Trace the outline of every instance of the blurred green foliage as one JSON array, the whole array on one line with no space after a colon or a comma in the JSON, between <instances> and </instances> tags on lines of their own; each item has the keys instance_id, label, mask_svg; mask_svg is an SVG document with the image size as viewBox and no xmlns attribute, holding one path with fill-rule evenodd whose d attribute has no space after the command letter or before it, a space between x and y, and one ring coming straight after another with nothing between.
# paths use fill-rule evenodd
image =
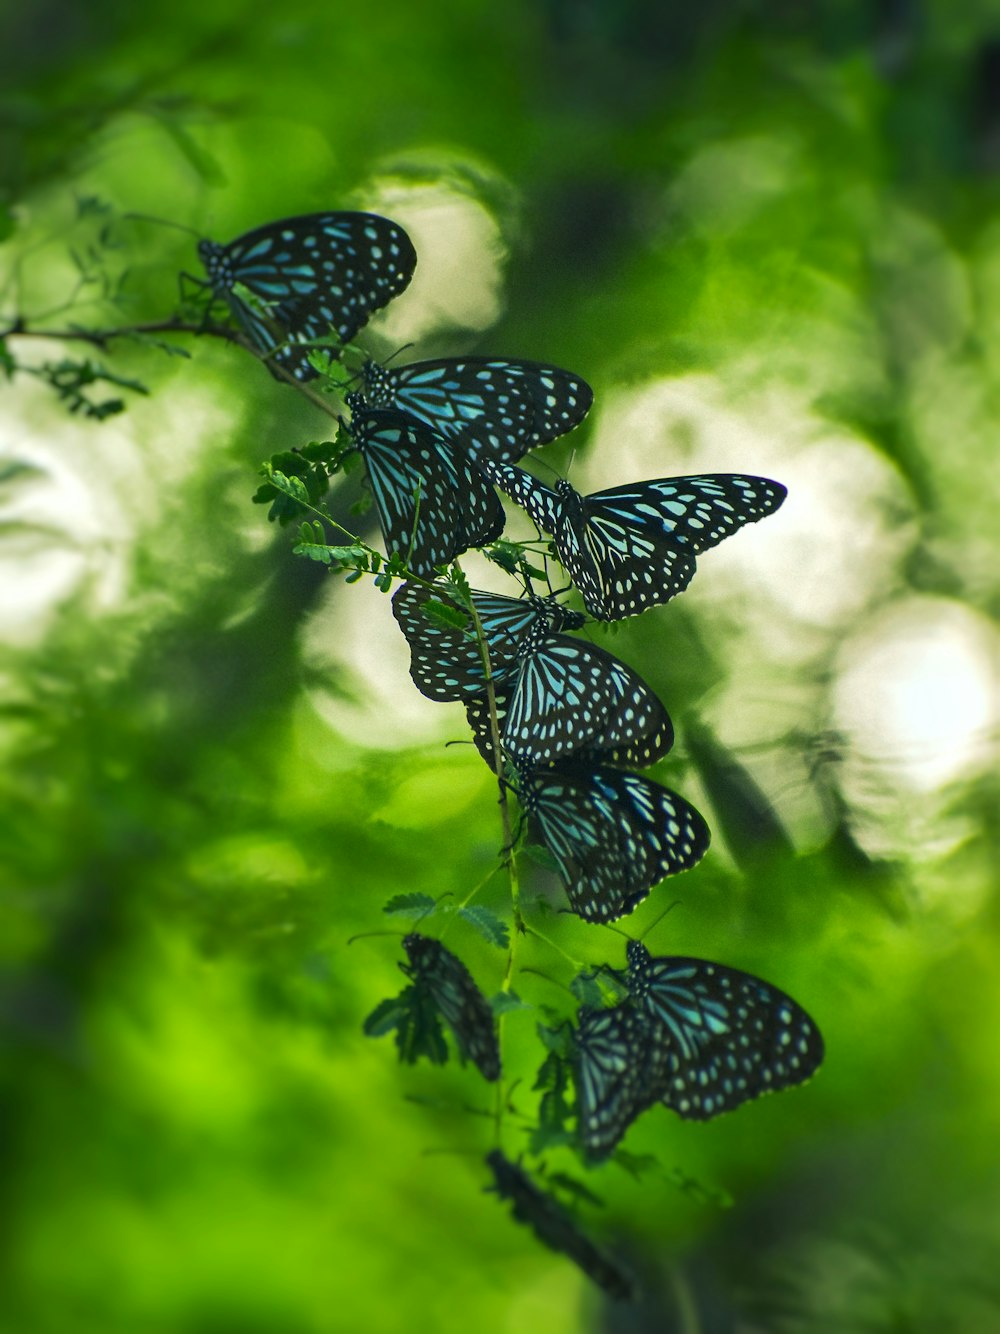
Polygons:
<instances>
[{"instance_id":1,"label":"blurred green foliage","mask_svg":"<svg viewBox=\"0 0 1000 1334\"><path fill-rule=\"evenodd\" d=\"M998 1166L996 790L979 758L921 779L844 724L850 644L902 608L982 645L998 603L989 486L1000 392L1000 21L988 0L671 5L650 0L338 7L293 0L281 6L27 2L4 14L0 64L0 330L21 318L100 327L166 318L177 307L176 271L195 266L192 237L121 214L153 214L222 240L282 214L379 202L420 213L421 201L463 201L491 223L498 296L489 317L451 305L419 334L416 355L471 348L562 362L595 385L593 420L545 457L605 482L711 467L773 472L814 502L794 544L754 557L750 535L732 542L743 585L706 558L695 590L606 640L662 693L682 736L659 776L707 810L716 844L703 866L657 892L625 926L639 931L679 897L651 944L756 970L804 1003L824 1028L829 1058L811 1085L701 1127L651 1111L627 1140L641 1179L612 1164L586 1179L605 1207L585 1217L644 1279L648 1299L628 1326L565 1260L543 1250L484 1189L491 1106L473 1069L396 1066L392 1044L363 1038L362 1019L400 986L395 940L347 938L392 923L380 906L398 893L463 897L493 869L499 838L493 784L477 756L409 718L409 678L378 675L390 617L385 600L294 556L251 501L260 459L317 438L330 425L233 347L189 340L184 360L141 338L102 349L8 337L17 364L87 358L128 411L69 415L37 377L17 372L5 393L0 512L0 863L0 1143L4 1221L0 1290L1 1334L333 1334L400 1330L915 1331L993 1334L1000 1326ZM574 970L531 937L520 948L515 988L536 1006L505 1019L505 1062L530 1076L541 1059L533 1028ZM621 966L621 939L563 918L558 939L577 958ZM498 990L503 956L468 929L461 953L488 995ZM946 750L935 715L962 702L961 678L927 684L921 720ZM107 200L117 224L93 282L80 268L107 220L78 200ZM904 694L890 679L869 715L875 728ZM580 1176L569 1150L552 1150L550 1171ZM499 877L477 903L505 911Z\"/></svg>"}]
</instances>

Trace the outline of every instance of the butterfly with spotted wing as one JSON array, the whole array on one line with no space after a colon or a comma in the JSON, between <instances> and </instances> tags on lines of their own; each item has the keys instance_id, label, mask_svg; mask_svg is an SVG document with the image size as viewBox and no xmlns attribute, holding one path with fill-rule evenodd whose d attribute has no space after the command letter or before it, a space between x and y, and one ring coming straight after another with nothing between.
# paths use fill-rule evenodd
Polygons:
<instances>
[{"instance_id":1,"label":"butterfly with spotted wing","mask_svg":"<svg viewBox=\"0 0 1000 1334\"><path fill-rule=\"evenodd\" d=\"M305 215L275 221L247 232L227 244L202 239L197 248L214 295L226 303L253 347L270 363L302 383L319 375L309 360L309 344L332 335L345 344L373 314L408 287L417 259L410 238L397 223L373 213L340 211ZM240 285L255 299L250 303L237 291Z\"/></svg>"},{"instance_id":2,"label":"butterfly with spotted wing","mask_svg":"<svg viewBox=\"0 0 1000 1334\"><path fill-rule=\"evenodd\" d=\"M365 397L372 406L403 410L469 451L479 460L489 458L509 462L517 461L527 451L567 433L584 419L593 401L593 391L580 377L552 365L523 360L481 357L434 359L391 368L369 360L362 370Z\"/></svg>"},{"instance_id":3,"label":"butterfly with spotted wing","mask_svg":"<svg viewBox=\"0 0 1000 1334\"><path fill-rule=\"evenodd\" d=\"M777 510L787 493L782 485L764 478L734 474L711 474L644 481L587 495L578 493L562 478L552 490L527 472L508 463L486 461L483 468L499 488L524 508L539 528L553 535L557 556L581 594L588 613L607 622L639 614L651 606L664 603L685 589L695 573L695 557L745 526Z\"/></svg>"}]
</instances>

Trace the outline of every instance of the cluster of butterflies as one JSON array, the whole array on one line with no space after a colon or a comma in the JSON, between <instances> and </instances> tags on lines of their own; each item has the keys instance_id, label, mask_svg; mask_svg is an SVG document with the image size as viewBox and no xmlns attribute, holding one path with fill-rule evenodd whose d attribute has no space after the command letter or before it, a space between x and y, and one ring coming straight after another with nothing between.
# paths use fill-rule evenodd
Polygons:
<instances>
[{"instance_id":1,"label":"cluster of butterflies","mask_svg":"<svg viewBox=\"0 0 1000 1334\"><path fill-rule=\"evenodd\" d=\"M762 477L726 473L656 478L581 496L564 478L551 488L517 465L526 453L569 432L585 418L594 396L582 378L555 366L512 358L466 357L423 361L391 368L368 359L347 401L350 439L365 465L385 548L411 574L393 598L393 611L411 649L411 676L427 698L464 703L480 754L513 788L558 869L572 911L588 921L610 922L632 911L662 879L694 866L709 848L709 830L702 816L679 795L633 771L658 762L674 742L670 717L648 684L611 654L569 633L583 628L587 618L551 596L463 593L442 574L453 558L499 539L506 521L498 490L524 509L551 546L593 619L614 622L670 600L692 580L698 555L781 506L785 487ZM822 1060L822 1040L810 1017L782 991L755 977L707 960L651 956L639 942L630 942L620 1005L579 1011L572 1061L580 1148L590 1162L608 1157L638 1114L658 1101L688 1119L707 1119L757 1096L805 1080ZM225 245L204 241L199 249L214 297L225 300L251 345L279 376L304 383L322 373L318 346L332 359L374 313L407 287L416 265L416 251L398 223L369 213L334 212L287 219L254 230ZM414 932L404 939L410 984L390 1016L403 1056L442 1059L443 1037L422 1043L428 1013L442 1016L466 1057L492 1082L501 1075L493 1012L462 962L438 941ZM507 1169L492 1163L502 1193L525 1200ZM500 747L494 741L487 682L494 695Z\"/></svg>"}]
</instances>

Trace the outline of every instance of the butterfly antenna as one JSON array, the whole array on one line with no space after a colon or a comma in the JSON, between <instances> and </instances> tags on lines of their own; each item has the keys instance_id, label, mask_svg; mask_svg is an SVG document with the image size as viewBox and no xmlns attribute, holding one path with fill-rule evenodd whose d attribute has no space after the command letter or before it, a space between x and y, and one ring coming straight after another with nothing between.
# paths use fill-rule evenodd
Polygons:
<instances>
[{"instance_id":1,"label":"butterfly antenna","mask_svg":"<svg viewBox=\"0 0 1000 1334\"><path fill-rule=\"evenodd\" d=\"M390 362L407 350L415 346L414 342L409 342L396 349L394 352L381 363L383 367L389 366Z\"/></svg>"},{"instance_id":2,"label":"butterfly antenna","mask_svg":"<svg viewBox=\"0 0 1000 1334\"><path fill-rule=\"evenodd\" d=\"M638 938L641 941L657 926L662 919L670 913L673 909L682 905L682 900L675 900L657 916L651 924L642 932Z\"/></svg>"},{"instance_id":3,"label":"butterfly antenna","mask_svg":"<svg viewBox=\"0 0 1000 1334\"><path fill-rule=\"evenodd\" d=\"M346 943L348 946L352 945L355 941L366 938L386 936L401 937L406 933L386 928L378 930L355 934L349 938Z\"/></svg>"},{"instance_id":4,"label":"butterfly antenna","mask_svg":"<svg viewBox=\"0 0 1000 1334\"><path fill-rule=\"evenodd\" d=\"M158 225L183 231L201 239L201 233L196 229L184 224L150 215L136 212L127 212L121 215L123 220L131 220L148 222Z\"/></svg>"},{"instance_id":5,"label":"butterfly antenna","mask_svg":"<svg viewBox=\"0 0 1000 1334\"><path fill-rule=\"evenodd\" d=\"M542 970L526 966L518 969L519 975L534 975L539 977L546 981L551 985L559 988L572 996L573 992L568 985L550 976Z\"/></svg>"}]
</instances>

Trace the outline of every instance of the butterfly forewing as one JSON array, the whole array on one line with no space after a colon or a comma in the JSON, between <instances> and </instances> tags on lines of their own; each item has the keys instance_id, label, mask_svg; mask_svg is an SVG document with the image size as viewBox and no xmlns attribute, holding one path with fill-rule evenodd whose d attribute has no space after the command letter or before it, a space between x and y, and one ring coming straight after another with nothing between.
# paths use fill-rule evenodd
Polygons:
<instances>
[{"instance_id":1,"label":"butterfly forewing","mask_svg":"<svg viewBox=\"0 0 1000 1334\"><path fill-rule=\"evenodd\" d=\"M462 1058L470 1058L487 1080L494 1082L500 1075L500 1059L494 1018L487 1000L479 990L464 964L437 940L412 932L404 938L403 944L410 962L405 970L416 985L427 989L438 1009L452 1030Z\"/></svg>"},{"instance_id":2,"label":"butterfly forewing","mask_svg":"<svg viewBox=\"0 0 1000 1334\"><path fill-rule=\"evenodd\" d=\"M551 365L499 358L472 357L462 359L444 358L389 369L369 360L363 370L366 397L373 405L399 408L422 420L449 438L455 438L479 457L510 461L519 458L528 450L568 432L584 418L592 402L592 390L578 377Z\"/></svg>"},{"instance_id":3,"label":"butterfly forewing","mask_svg":"<svg viewBox=\"0 0 1000 1334\"><path fill-rule=\"evenodd\" d=\"M347 343L374 313L406 288L415 269L416 255L408 236L399 225L381 216L359 212L328 212L284 219L250 231L226 245L203 240L198 247L214 293L226 302L254 346L301 381L313 378L317 373L309 363L308 343L333 335ZM235 290L239 283L261 302L264 314L252 308Z\"/></svg>"},{"instance_id":4,"label":"butterfly forewing","mask_svg":"<svg viewBox=\"0 0 1000 1334\"><path fill-rule=\"evenodd\" d=\"M822 1062L824 1049L820 1031L805 1010L779 989L748 973L705 960L685 957L652 957L641 943L633 941L628 945L628 984L632 1003L649 1024L652 1038L669 1059L659 1099L685 1119L706 1120L767 1092L779 1090L806 1080Z\"/></svg>"},{"instance_id":5,"label":"butterfly forewing","mask_svg":"<svg viewBox=\"0 0 1000 1334\"><path fill-rule=\"evenodd\" d=\"M586 517L591 526L602 519L607 523L625 527L638 525L670 537L693 553L699 553L713 547L743 526L773 513L785 498L787 488L766 478L736 474L707 474L657 479L594 493L585 498Z\"/></svg>"},{"instance_id":6,"label":"butterfly forewing","mask_svg":"<svg viewBox=\"0 0 1000 1334\"><path fill-rule=\"evenodd\" d=\"M545 532L554 533L560 521L561 504L556 492L544 486L526 471L510 464L485 461L484 471L499 488L525 510L534 523Z\"/></svg>"},{"instance_id":7,"label":"butterfly forewing","mask_svg":"<svg viewBox=\"0 0 1000 1334\"><path fill-rule=\"evenodd\" d=\"M533 768L522 763L516 764L520 803L537 824L541 837L557 863L573 911L587 920L610 922L631 911L661 879L693 867L709 846L709 829L700 814L677 794L638 775L575 761L565 761L546 768Z\"/></svg>"}]
</instances>

